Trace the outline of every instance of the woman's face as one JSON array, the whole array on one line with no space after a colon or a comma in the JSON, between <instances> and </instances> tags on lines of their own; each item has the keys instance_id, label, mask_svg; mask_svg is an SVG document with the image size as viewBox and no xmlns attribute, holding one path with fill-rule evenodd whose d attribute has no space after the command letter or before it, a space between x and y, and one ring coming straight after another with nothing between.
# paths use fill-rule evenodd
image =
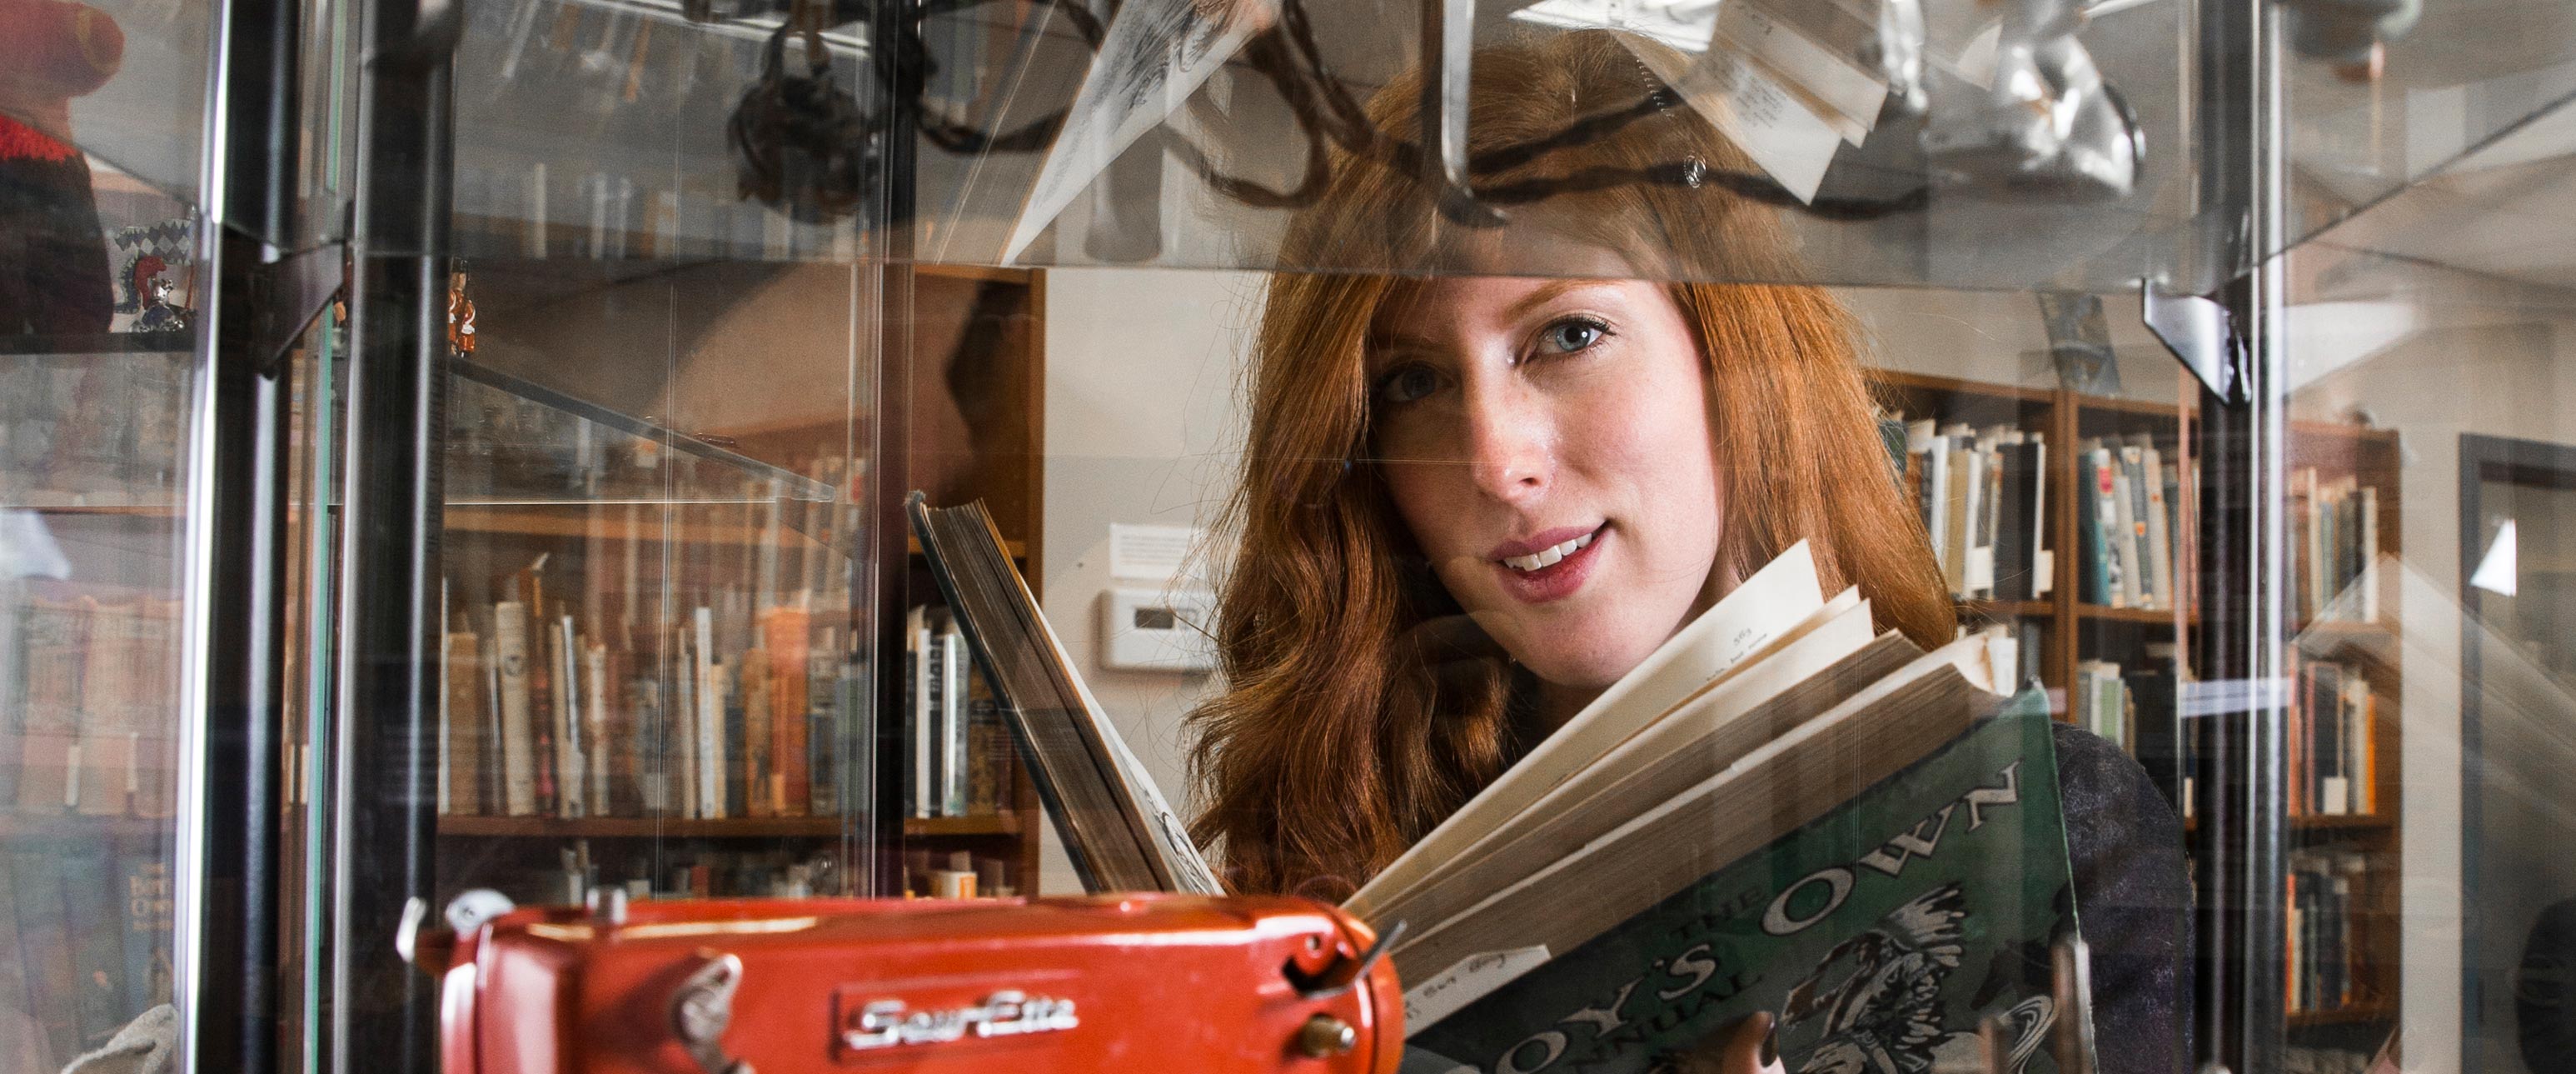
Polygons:
<instances>
[{"instance_id":1,"label":"woman's face","mask_svg":"<svg viewBox=\"0 0 2576 1074\"><path fill-rule=\"evenodd\" d=\"M1684 316L1661 285L1637 281L1462 277L1437 279L1378 315L1368 348L1373 444L1399 512L1446 588L1482 629L1561 698L1587 699L1629 671L1715 597L1722 500L1711 422L1708 369Z\"/></svg>"}]
</instances>

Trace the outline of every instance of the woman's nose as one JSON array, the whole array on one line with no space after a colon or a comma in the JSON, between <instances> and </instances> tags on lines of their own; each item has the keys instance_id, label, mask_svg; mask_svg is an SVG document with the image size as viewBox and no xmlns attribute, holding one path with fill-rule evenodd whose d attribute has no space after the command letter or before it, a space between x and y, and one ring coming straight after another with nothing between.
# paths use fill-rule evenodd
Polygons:
<instances>
[{"instance_id":1,"label":"woman's nose","mask_svg":"<svg viewBox=\"0 0 2576 1074\"><path fill-rule=\"evenodd\" d=\"M1505 388L1471 393L1467 417L1467 455L1471 479L1481 492L1502 502L1519 502L1545 491L1553 475L1555 440L1553 427L1542 407L1524 393Z\"/></svg>"}]
</instances>

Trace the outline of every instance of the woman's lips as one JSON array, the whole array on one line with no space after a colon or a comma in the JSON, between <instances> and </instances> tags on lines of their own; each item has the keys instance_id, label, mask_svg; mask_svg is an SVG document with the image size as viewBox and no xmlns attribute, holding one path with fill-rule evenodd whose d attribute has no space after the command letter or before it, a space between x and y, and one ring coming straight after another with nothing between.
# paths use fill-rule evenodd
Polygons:
<instances>
[{"instance_id":1,"label":"woman's lips","mask_svg":"<svg viewBox=\"0 0 2576 1074\"><path fill-rule=\"evenodd\" d=\"M1499 573L1501 587L1506 594L1526 603L1543 603L1564 598L1575 592L1584 584L1610 534L1607 523L1588 533L1589 541L1553 562L1526 571L1499 560L1489 562L1490 569ZM1547 554L1547 550L1585 538L1587 533L1579 529L1545 532L1530 542L1520 542L1508 547L1516 548L1554 537L1553 543L1538 545L1534 551L1513 551L1513 558Z\"/></svg>"}]
</instances>

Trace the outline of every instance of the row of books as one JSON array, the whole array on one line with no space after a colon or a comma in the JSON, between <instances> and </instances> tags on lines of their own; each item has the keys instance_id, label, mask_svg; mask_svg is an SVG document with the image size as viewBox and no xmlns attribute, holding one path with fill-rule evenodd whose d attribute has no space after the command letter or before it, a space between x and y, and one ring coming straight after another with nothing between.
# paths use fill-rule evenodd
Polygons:
<instances>
[{"instance_id":1,"label":"row of books","mask_svg":"<svg viewBox=\"0 0 2576 1074\"><path fill-rule=\"evenodd\" d=\"M989 815L1010 809L1010 760L1014 748L986 677L973 666L973 657L959 623L946 607L916 606L907 615L906 741L910 752L906 786L910 815L923 818Z\"/></svg>"},{"instance_id":2,"label":"row of books","mask_svg":"<svg viewBox=\"0 0 2576 1074\"><path fill-rule=\"evenodd\" d=\"M2379 810L2377 782L2372 776L2376 762L2376 696L2360 666L2329 661L2301 660L2296 666L2288 715L2289 808L2293 815L2375 815Z\"/></svg>"},{"instance_id":3,"label":"row of books","mask_svg":"<svg viewBox=\"0 0 2576 1074\"><path fill-rule=\"evenodd\" d=\"M134 1017L171 999L172 889L168 864L158 851L96 845L41 847L20 844L0 858L0 1071L59 1071L75 1057L103 1045Z\"/></svg>"},{"instance_id":4,"label":"row of books","mask_svg":"<svg viewBox=\"0 0 2576 1074\"><path fill-rule=\"evenodd\" d=\"M2123 661L2092 659L2076 663L2063 708L2069 721L2118 746L2145 765L2152 781L2186 820L2192 815L2192 784L2177 703L2179 682L2173 642L2145 643Z\"/></svg>"},{"instance_id":5,"label":"row of books","mask_svg":"<svg viewBox=\"0 0 2576 1074\"><path fill-rule=\"evenodd\" d=\"M2353 475L2322 479L2313 467L2291 472L2288 512L2293 563L2294 613L2301 623L2326 619L2377 621L2377 594L2369 587L2358 587L2350 600L2338 600L2379 556L2379 490L2359 483Z\"/></svg>"},{"instance_id":6,"label":"row of books","mask_svg":"<svg viewBox=\"0 0 2576 1074\"><path fill-rule=\"evenodd\" d=\"M2045 632L2041 621L2025 619L2010 623L1987 626L1978 632L1985 640L1986 657L1998 690L2013 691L2040 678L2044 664L2042 645Z\"/></svg>"},{"instance_id":7,"label":"row of books","mask_svg":"<svg viewBox=\"0 0 2576 1074\"><path fill-rule=\"evenodd\" d=\"M913 847L906 850L904 858L904 893L906 897L935 898L1005 898L1024 893L1013 882L1018 879L1014 865L1004 858L979 856L963 850L938 853L926 848Z\"/></svg>"},{"instance_id":8,"label":"row of books","mask_svg":"<svg viewBox=\"0 0 2576 1074\"><path fill-rule=\"evenodd\" d=\"M2177 548L2189 542L2180 511L2183 497L2181 466L2166 460L2150 436L2138 434L2127 437L2087 439L2077 446L2077 528L2081 550L2079 597L2089 603L2121 608L2171 610L2176 606Z\"/></svg>"},{"instance_id":9,"label":"row of books","mask_svg":"<svg viewBox=\"0 0 2576 1074\"><path fill-rule=\"evenodd\" d=\"M81 582L41 580L0 584L0 801L26 814L167 817L174 813L177 714L178 613L176 602L156 591Z\"/></svg>"},{"instance_id":10,"label":"row of books","mask_svg":"<svg viewBox=\"0 0 2576 1074\"><path fill-rule=\"evenodd\" d=\"M1919 512L1953 595L1961 599L2035 600L2052 592L2053 558L2047 532L2047 448L2043 435L2004 425L1975 430L1963 424L1941 425L1929 419L1907 423L1908 467Z\"/></svg>"},{"instance_id":11,"label":"row of books","mask_svg":"<svg viewBox=\"0 0 2576 1074\"><path fill-rule=\"evenodd\" d=\"M2368 951L2358 938L2368 862L2366 856L2355 851L2292 851L2288 859L2285 970L2286 1009L2292 1014L2339 1010L2368 1000L2359 983L2370 976L2362 963Z\"/></svg>"},{"instance_id":12,"label":"row of books","mask_svg":"<svg viewBox=\"0 0 2576 1074\"><path fill-rule=\"evenodd\" d=\"M574 818L660 815L699 819L839 814L844 715L864 703L866 676L836 627L813 628L808 609L790 606L732 612L756 625L748 646L727 647L715 607L699 604L654 648L612 648L562 602L541 616L515 594L484 609L454 613L441 671L440 808L444 814Z\"/></svg>"}]
</instances>

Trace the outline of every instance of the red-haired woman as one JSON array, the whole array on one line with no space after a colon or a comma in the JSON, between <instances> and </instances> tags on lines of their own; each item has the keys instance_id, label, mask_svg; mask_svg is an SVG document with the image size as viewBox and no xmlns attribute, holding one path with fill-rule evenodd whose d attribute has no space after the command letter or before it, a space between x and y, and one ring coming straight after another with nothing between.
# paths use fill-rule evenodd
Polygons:
<instances>
[{"instance_id":1,"label":"red-haired woman","mask_svg":"<svg viewBox=\"0 0 2576 1074\"><path fill-rule=\"evenodd\" d=\"M1409 174L1346 157L1322 200L1291 223L1280 262L1304 271L1272 279L1248 384L1250 424L1217 632L1225 690L1196 711L1196 766L1210 804L1193 829L1237 889L1341 897L1386 865L1742 578L1800 539L1808 539L1826 593L1856 584L1886 626L1928 649L1954 637L1955 614L1920 523L1895 485L1871 416L1850 317L1814 286L1644 281L1796 280L1794 257L1772 211L1713 190L1634 182L1518 206L1504 229L1447 225ZM2187 1052L2180 971L2187 932L2178 825L2137 764L2103 741L2063 726L2057 744L2076 887L2090 944L2104 1070L2170 1072ZM1593 30L1474 56L1470 152L1526 141L1633 103L1656 86L1637 54L1652 44ZM1695 160L1749 170L1747 158L1693 112L1676 108L1491 180L1513 183ZM1413 132L1418 89L1409 76L1379 92L1368 110L1381 131Z\"/></svg>"}]
</instances>

